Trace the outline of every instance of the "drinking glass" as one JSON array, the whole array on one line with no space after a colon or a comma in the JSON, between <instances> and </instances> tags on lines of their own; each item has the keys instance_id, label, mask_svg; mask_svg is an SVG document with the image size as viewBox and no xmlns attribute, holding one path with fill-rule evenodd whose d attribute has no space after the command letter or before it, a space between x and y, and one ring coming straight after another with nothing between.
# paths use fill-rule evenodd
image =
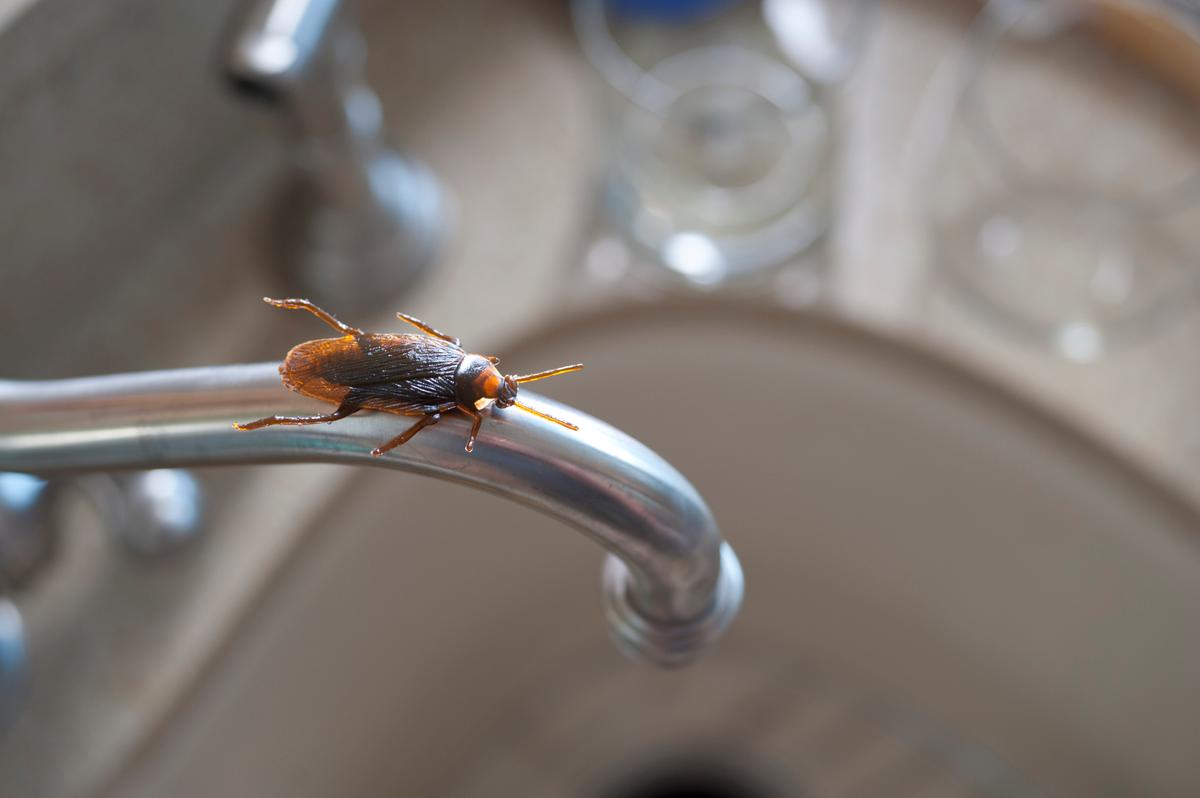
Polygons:
<instances>
[{"instance_id":1,"label":"drinking glass","mask_svg":"<svg viewBox=\"0 0 1200 798\"><path fill-rule=\"evenodd\" d=\"M694 284L709 285L783 263L812 244L830 223L831 178L840 126L833 100L857 56L866 28L869 0L573 0L573 17L583 51L602 79L600 122L603 133L603 206L610 220L653 264Z\"/></svg>"},{"instance_id":2,"label":"drinking glass","mask_svg":"<svg viewBox=\"0 0 1200 798\"><path fill-rule=\"evenodd\" d=\"M1200 52L1193 13L1166 4L992 0L974 23L955 87L956 94L926 198L936 258L949 283L981 313L1024 339L1046 345L1068 360L1092 362L1119 343L1138 339L1195 302L1200 272Z\"/></svg>"}]
</instances>

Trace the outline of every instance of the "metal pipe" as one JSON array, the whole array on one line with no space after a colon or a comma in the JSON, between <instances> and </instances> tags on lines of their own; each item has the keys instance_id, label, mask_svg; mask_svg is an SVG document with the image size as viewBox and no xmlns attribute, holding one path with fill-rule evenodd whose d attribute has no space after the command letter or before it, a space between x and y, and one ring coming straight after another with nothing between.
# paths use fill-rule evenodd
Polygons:
<instances>
[{"instance_id":1,"label":"metal pipe","mask_svg":"<svg viewBox=\"0 0 1200 798\"><path fill-rule=\"evenodd\" d=\"M219 56L229 83L243 95L277 107L292 130L295 181L284 198L289 236L279 243L299 285L346 311L373 309L381 296L393 296L411 286L432 266L448 232L452 213L451 203L430 168L390 147L382 106L366 75L367 46L351 3L341 0L242 0L237 4Z\"/></svg>"},{"instance_id":2,"label":"metal pipe","mask_svg":"<svg viewBox=\"0 0 1200 798\"><path fill-rule=\"evenodd\" d=\"M553 516L583 531L610 552L604 574L605 613L617 644L626 652L664 666L686 665L714 642L736 615L742 596L742 573L732 549L723 541L712 514L692 485L653 451L608 424L524 391L526 401L580 425L576 433L513 409L492 409L473 455L464 453L467 422L452 415L381 458L368 452L412 421L383 413L361 413L335 423L240 432L231 424L279 412L312 412L313 402L281 388L276 363L263 363L32 382L0 380L0 469L44 475L97 470L256 463L332 462L374 466L431 475L495 493Z\"/></svg>"},{"instance_id":3,"label":"metal pipe","mask_svg":"<svg viewBox=\"0 0 1200 798\"><path fill-rule=\"evenodd\" d=\"M308 80L314 63L324 54L324 46L342 8L341 0L245 0L238 5L224 52L226 73L241 87L273 100L296 90Z\"/></svg>"}]
</instances>

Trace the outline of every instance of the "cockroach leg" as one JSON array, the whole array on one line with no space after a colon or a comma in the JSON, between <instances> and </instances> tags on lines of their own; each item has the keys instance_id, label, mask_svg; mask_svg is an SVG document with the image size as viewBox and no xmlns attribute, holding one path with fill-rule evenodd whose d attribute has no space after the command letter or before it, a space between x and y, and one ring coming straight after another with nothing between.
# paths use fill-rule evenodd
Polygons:
<instances>
[{"instance_id":1,"label":"cockroach leg","mask_svg":"<svg viewBox=\"0 0 1200 798\"><path fill-rule=\"evenodd\" d=\"M234 428L239 430L248 431L276 425L306 425L333 422L349 416L362 408L358 405L349 405L344 403L331 413L315 416L282 416L276 415L245 423L235 423Z\"/></svg>"},{"instance_id":2,"label":"cockroach leg","mask_svg":"<svg viewBox=\"0 0 1200 798\"><path fill-rule=\"evenodd\" d=\"M433 425L439 421L441 417L441 412L434 412L424 416L420 419L403 433L397 436L381 446L371 451L371 455L380 456L393 449L405 443L427 426Z\"/></svg>"},{"instance_id":3,"label":"cockroach leg","mask_svg":"<svg viewBox=\"0 0 1200 798\"><path fill-rule=\"evenodd\" d=\"M403 320L431 336L447 342L457 347L461 345L459 339L442 333L431 326L414 317L398 312L396 317Z\"/></svg>"},{"instance_id":4,"label":"cockroach leg","mask_svg":"<svg viewBox=\"0 0 1200 798\"><path fill-rule=\"evenodd\" d=\"M357 337L362 335L363 331L339 321L331 314L305 299L294 298L290 299L275 299L264 297L265 302L276 307L286 309L300 309L308 311L343 335L347 335Z\"/></svg>"},{"instance_id":5,"label":"cockroach leg","mask_svg":"<svg viewBox=\"0 0 1200 798\"><path fill-rule=\"evenodd\" d=\"M460 410L473 419L471 428L465 448L466 453L473 452L476 439L482 424L483 418L479 412L473 409L459 406Z\"/></svg>"}]
</instances>

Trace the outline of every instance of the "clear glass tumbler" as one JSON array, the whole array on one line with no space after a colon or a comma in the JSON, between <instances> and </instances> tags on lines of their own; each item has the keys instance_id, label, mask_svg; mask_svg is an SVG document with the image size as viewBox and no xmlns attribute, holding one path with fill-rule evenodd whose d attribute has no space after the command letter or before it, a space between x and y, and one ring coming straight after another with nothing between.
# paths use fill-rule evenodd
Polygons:
<instances>
[{"instance_id":1,"label":"clear glass tumbler","mask_svg":"<svg viewBox=\"0 0 1200 798\"><path fill-rule=\"evenodd\" d=\"M812 244L828 225L831 211L831 176L838 131L833 95L857 57L871 2L867 0L573 0L573 17L584 53L604 80L601 119L604 135L604 207L611 220L656 264L695 284L708 285L783 263Z\"/></svg>"},{"instance_id":2,"label":"clear glass tumbler","mask_svg":"<svg viewBox=\"0 0 1200 798\"><path fill-rule=\"evenodd\" d=\"M1079 362L1095 360L1118 343L1140 337L1195 301L1200 273L1200 54L1195 15L1173 13L1166 4L1083 1L992 0L973 26L936 166L927 187L928 213L941 271L984 314L1018 336L1047 345L1061 356Z\"/></svg>"}]
</instances>

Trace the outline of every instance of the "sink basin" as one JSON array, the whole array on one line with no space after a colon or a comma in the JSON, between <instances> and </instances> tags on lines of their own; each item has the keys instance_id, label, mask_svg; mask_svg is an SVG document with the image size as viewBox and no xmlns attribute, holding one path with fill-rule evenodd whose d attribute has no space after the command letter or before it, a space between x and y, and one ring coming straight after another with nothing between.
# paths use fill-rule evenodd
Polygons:
<instances>
[{"instance_id":1,"label":"sink basin","mask_svg":"<svg viewBox=\"0 0 1200 798\"><path fill-rule=\"evenodd\" d=\"M708 659L685 671L663 672L623 660L608 643L599 615L599 550L578 535L521 507L440 482L363 472L312 527L290 563L156 741L115 785L121 795L470 795L587 796L680 795L680 779L737 782L719 795L1196 795L1200 788L1194 745L1199 729L1200 524L1193 510L1060 422L934 355L828 318L725 303L682 303L604 311L552 327L504 351L506 368L521 372L580 359L588 367L547 392L621 427L660 452L698 486L743 560L748 590L742 616Z\"/></svg>"}]
</instances>

